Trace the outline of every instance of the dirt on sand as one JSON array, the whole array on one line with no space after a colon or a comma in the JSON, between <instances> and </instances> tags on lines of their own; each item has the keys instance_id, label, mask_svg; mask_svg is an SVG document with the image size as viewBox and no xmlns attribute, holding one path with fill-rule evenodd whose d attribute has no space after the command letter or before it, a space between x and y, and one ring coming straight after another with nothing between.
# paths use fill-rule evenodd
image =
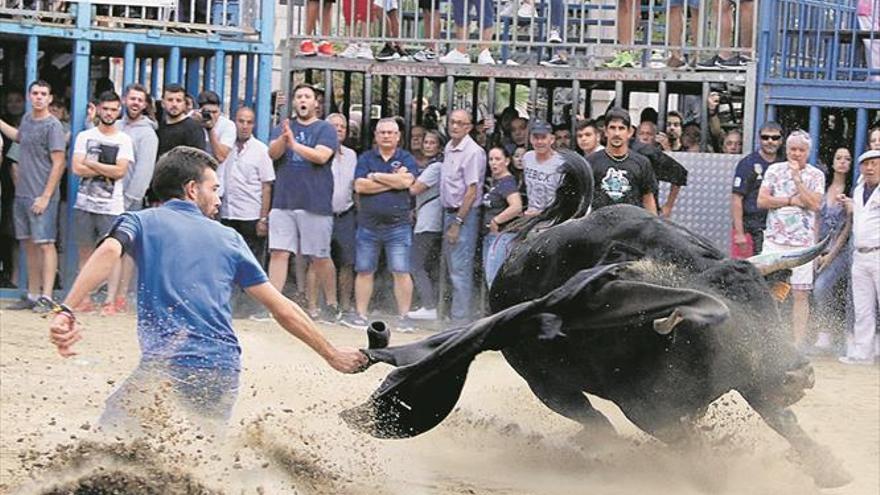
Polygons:
<instances>
[{"instance_id":1,"label":"dirt on sand","mask_svg":"<svg viewBox=\"0 0 880 495\"><path fill-rule=\"evenodd\" d=\"M138 363L134 318L84 316L85 338L76 346L81 355L65 360L58 356L47 340L47 321L31 313L2 310L0 317L0 493L81 494L126 493L151 494L483 494L498 495L591 493L596 494L820 494L875 495L880 491L880 372L877 367L847 367L829 359L815 362L817 384L794 409L806 430L838 456L856 479L850 486L820 492L788 457L788 446L762 423L735 392L720 398L698 422L702 446L687 452L661 444L636 429L612 403L593 398L595 405L611 419L621 436L616 439L593 439L578 426L544 408L498 353L485 353L475 361L457 409L438 428L411 440L376 440L348 429L337 413L366 399L390 369L379 365L358 376L341 376L274 324L235 320L244 353L239 396L225 437L215 437L170 416L135 441L105 435L94 428L106 398ZM331 342L364 347L365 334L340 327L323 327ZM421 332L413 336L392 335L393 343L426 336Z\"/></svg>"}]
</instances>

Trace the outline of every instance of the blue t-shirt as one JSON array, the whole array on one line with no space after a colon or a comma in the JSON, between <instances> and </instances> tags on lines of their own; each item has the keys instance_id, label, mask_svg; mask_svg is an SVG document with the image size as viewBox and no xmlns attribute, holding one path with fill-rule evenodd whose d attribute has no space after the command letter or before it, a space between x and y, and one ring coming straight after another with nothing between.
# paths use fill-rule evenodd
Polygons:
<instances>
[{"instance_id":1,"label":"blue t-shirt","mask_svg":"<svg viewBox=\"0 0 880 495\"><path fill-rule=\"evenodd\" d=\"M236 231L204 216L195 204L180 200L170 200L161 207L121 214L113 228L128 238L127 251L135 260L138 268L138 335L143 361L156 361L179 366L235 370L240 368L240 347L232 326L230 301L234 284L246 288L267 282L268 278L243 239Z\"/></svg>"},{"instance_id":2,"label":"blue t-shirt","mask_svg":"<svg viewBox=\"0 0 880 495\"><path fill-rule=\"evenodd\" d=\"M764 160L759 152L755 151L738 162L735 171L732 192L743 196L743 223L745 232L755 232L762 231L766 224L767 210L757 208L757 198L766 170L773 162Z\"/></svg>"},{"instance_id":3,"label":"blue t-shirt","mask_svg":"<svg viewBox=\"0 0 880 495\"><path fill-rule=\"evenodd\" d=\"M332 215L332 197L333 193L332 156L326 163L316 164L308 161L288 147L284 156L280 159L281 163L277 170L272 207L277 209L296 210L304 210L321 215ZM305 126L295 119L291 119L289 123L292 132L297 142L312 148L321 145L335 151L338 147L338 139L335 128L330 124L322 120L317 120ZM271 140L278 138L283 129L278 125L271 134Z\"/></svg>"},{"instance_id":4,"label":"blue t-shirt","mask_svg":"<svg viewBox=\"0 0 880 495\"><path fill-rule=\"evenodd\" d=\"M358 220L359 224L371 229L411 223L411 208L412 202L408 189L388 191L376 194L365 194L359 195L360 203L358 211ZM359 157L355 173L355 179L366 178L369 173L393 173L403 167L410 173L416 176L418 167L414 157L406 150L398 149L387 162L376 149L371 149Z\"/></svg>"}]
</instances>

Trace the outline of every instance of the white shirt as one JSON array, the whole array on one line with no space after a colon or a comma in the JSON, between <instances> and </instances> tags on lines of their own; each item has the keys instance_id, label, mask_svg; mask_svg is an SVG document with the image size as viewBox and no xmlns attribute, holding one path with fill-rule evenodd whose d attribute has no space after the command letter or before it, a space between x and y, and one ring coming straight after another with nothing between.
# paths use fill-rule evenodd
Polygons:
<instances>
[{"instance_id":1,"label":"white shirt","mask_svg":"<svg viewBox=\"0 0 880 495\"><path fill-rule=\"evenodd\" d=\"M211 131L219 142L221 144L231 148L235 145L237 138L237 130L234 122L221 114ZM216 158L210 142L210 138L207 133L209 130L205 129L206 151Z\"/></svg>"},{"instance_id":2,"label":"white shirt","mask_svg":"<svg viewBox=\"0 0 880 495\"><path fill-rule=\"evenodd\" d=\"M855 248L872 248L880 246L880 185L877 186L871 194L866 204L863 204L863 200L865 185L862 179L853 191L853 244Z\"/></svg>"},{"instance_id":3,"label":"white shirt","mask_svg":"<svg viewBox=\"0 0 880 495\"><path fill-rule=\"evenodd\" d=\"M259 219L262 205L262 187L264 182L271 182L275 180L275 173L272 160L269 156L267 145L261 142L252 136L244 143L243 147L239 150L237 143L233 143L230 153L218 168L217 174L221 183L221 191L222 199L220 212L221 218L225 219L250 221Z\"/></svg>"},{"instance_id":4,"label":"white shirt","mask_svg":"<svg viewBox=\"0 0 880 495\"><path fill-rule=\"evenodd\" d=\"M339 152L335 153L331 167L334 182L334 186L332 200L332 209L334 213L341 213L346 211L353 206L353 186L355 170L357 165L357 156L353 149L341 145Z\"/></svg>"},{"instance_id":5,"label":"white shirt","mask_svg":"<svg viewBox=\"0 0 880 495\"><path fill-rule=\"evenodd\" d=\"M97 126L78 133L75 141L74 150L74 156L78 156L104 164L115 165L118 160L126 160L130 166L134 158L132 141L128 135L114 128L115 133L108 135L103 134ZM102 176L82 178L79 184L75 205L76 209L97 214L112 215L118 215L124 212L123 179L113 180Z\"/></svg>"}]
</instances>

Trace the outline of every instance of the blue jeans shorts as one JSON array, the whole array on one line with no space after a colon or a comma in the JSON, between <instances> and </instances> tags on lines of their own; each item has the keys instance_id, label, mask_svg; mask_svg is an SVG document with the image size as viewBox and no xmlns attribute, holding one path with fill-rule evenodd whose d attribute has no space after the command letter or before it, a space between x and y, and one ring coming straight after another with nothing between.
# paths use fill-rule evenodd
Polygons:
<instances>
[{"instance_id":1,"label":"blue jeans shorts","mask_svg":"<svg viewBox=\"0 0 880 495\"><path fill-rule=\"evenodd\" d=\"M57 235L57 220L60 200L56 199L50 201L45 211L40 215L34 214L31 210L34 199L25 197L15 197L13 205L13 218L16 240L29 240L37 244L43 244L55 242Z\"/></svg>"},{"instance_id":2,"label":"blue jeans shorts","mask_svg":"<svg viewBox=\"0 0 880 495\"><path fill-rule=\"evenodd\" d=\"M393 273L409 273L412 241L412 225L408 224L385 226L372 229L361 226L357 226L356 237L356 256L355 271L359 273L373 273L377 270L380 252L384 248L389 269Z\"/></svg>"}]
</instances>

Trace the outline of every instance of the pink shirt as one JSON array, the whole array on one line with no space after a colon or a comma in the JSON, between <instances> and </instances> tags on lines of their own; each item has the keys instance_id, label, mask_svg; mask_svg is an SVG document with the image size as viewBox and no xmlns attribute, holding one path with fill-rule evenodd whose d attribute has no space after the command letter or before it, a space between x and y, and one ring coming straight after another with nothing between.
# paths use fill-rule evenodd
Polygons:
<instances>
[{"instance_id":1,"label":"pink shirt","mask_svg":"<svg viewBox=\"0 0 880 495\"><path fill-rule=\"evenodd\" d=\"M441 203L444 208L459 208L469 185L476 184L477 188L476 195L472 208L481 205L482 191L486 170L486 151L481 147L468 135L463 138L456 146L451 141L445 146L444 159L441 168L440 195Z\"/></svg>"}]
</instances>

